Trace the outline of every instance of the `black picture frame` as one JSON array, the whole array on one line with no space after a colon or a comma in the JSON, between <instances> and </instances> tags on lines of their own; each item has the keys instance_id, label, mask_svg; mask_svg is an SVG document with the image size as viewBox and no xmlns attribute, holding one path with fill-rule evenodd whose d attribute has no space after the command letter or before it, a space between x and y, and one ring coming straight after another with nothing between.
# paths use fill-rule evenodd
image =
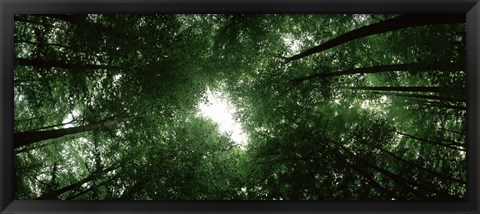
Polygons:
<instances>
[{"instance_id":1,"label":"black picture frame","mask_svg":"<svg viewBox=\"0 0 480 214\"><path fill-rule=\"evenodd\" d=\"M260 213L379 213L479 213L479 189L478 181L480 177L478 166L480 154L478 143L480 139L478 132L480 119L480 80L479 76L480 46L480 0L284 0L138 0L24 0L0 0L0 29L1 34L0 49L0 63L1 67L0 80L1 89L0 122L0 210L1 214L14 213L181 213L193 212L202 213ZM450 13L465 14L467 22L467 76L468 80L467 123L468 129L467 136L468 146L467 197L467 201L300 201L53 201L45 200L35 201L13 200L13 100L14 14L45 14L47 13L212 13L419 13L423 14L442 13Z\"/></svg>"}]
</instances>

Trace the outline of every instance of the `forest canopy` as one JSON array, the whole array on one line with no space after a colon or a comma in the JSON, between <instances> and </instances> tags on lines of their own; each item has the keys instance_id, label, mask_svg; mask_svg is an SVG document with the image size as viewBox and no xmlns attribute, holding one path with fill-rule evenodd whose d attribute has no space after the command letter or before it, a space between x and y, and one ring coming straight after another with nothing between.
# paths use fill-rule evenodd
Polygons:
<instances>
[{"instance_id":1,"label":"forest canopy","mask_svg":"<svg viewBox=\"0 0 480 214\"><path fill-rule=\"evenodd\" d=\"M14 126L15 169L15 197L20 200L43 199L76 200L466 200L466 28L464 15L342 14L159 14L140 15L118 14L47 14L47 15L15 15Z\"/></svg>"}]
</instances>

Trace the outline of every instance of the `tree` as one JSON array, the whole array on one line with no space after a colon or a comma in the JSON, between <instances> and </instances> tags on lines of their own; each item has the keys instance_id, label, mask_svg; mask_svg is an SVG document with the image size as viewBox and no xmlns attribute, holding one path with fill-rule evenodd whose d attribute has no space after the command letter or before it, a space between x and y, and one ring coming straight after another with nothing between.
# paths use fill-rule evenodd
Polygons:
<instances>
[{"instance_id":1,"label":"tree","mask_svg":"<svg viewBox=\"0 0 480 214\"><path fill-rule=\"evenodd\" d=\"M350 41L360 38L372 35L383 33L394 30L410 27L415 27L424 25L443 24L464 23L466 18L462 15L442 15L432 16L410 15L403 15L387 20L374 24L366 26L349 32L329 41L322 44L309 49L299 54L289 57L284 58L286 63L290 62L294 60L300 59L308 56L337 46Z\"/></svg>"},{"instance_id":2,"label":"tree","mask_svg":"<svg viewBox=\"0 0 480 214\"><path fill-rule=\"evenodd\" d=\"M155 14L143 15L111 14L72 14L20 15L15 16L14 128L15 164L15 195L16 199L107 200L453 200L466 199L466 125L466 54L464 17L455 15L333 14L288 15L284 14ZM211 94L219 94L230 103L227 108L248 136L248 144L243 145L221 129L222 125L202 113L204 104L210 103L213 109L220 104L212 102Z\"/></svg>"},{"instance_id":3,"label":"tree","mask_svg":"<svg viewBox=\"0 0 480 214\"><path fill-rule=\"evenodd\" d=\"M22 146L27 146L40 141L57 138L65 136L82 132L96 130L102 128L109 127L117 125L118 121L113 119L107 120L91 124L75 127L58 129L45 131L36 131L18 132L14 134L15 149Z\"/></svg>"}]
</instances>

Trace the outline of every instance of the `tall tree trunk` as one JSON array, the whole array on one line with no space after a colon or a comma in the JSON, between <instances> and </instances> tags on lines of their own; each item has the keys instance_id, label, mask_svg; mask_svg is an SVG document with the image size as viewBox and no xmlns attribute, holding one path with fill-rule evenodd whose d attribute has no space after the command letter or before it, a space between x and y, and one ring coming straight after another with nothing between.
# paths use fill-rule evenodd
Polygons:
<instances>
[{"instance_id":1,"label":"tall tree trunk","mask_svg":"<svg viewBox=\"0 0 480 214\"><path fill-rule=\"evenodd\" d=\"M418 92L429 92L438 93L447 91L445 89L441 87L425 86L393 86L385 87L379 86L381 87L375 86L362 86L358 87L341 87L346 89L361 90L382 91L397 91Z\"/></svg>"},{"instance_id":2,"label":"tall tree trunk","mask_svg":"<svg viewBox=\"0 0 480 214\"><path fill-rule=\"evenodd\" d=\"M332 72L321 72L304 77L291 80L290 83L299 84L304 81L309 80L320 78L325 78L342 76L356 74L380 73L384 72L401 71L420 71L418 70L427 71L437 70L448 71L453 71L457 69L464 68L460 64L454 63L410 63L408 64L400 64L382 65L369 67L349 69L347 70Z\"/></svg>"},{"instance_id":3,"label":"tall tree trunk","mask_svg":"<svg viewBox=\"0 0 480 214\"><path fill-rule=\"evenodd\" d=\"M465 15L460 14L456 15L449 14L449 15L444 14L442 15L406 15L400 16L373 24L356 29L341 35L324 43L309 49L303 52L293 56L284 58L286 63L306 57L340 45L357 39L373 35L401 29L410 27L414 27L427 25L446 24L465 23L466 19Z\"/></svg>"},{"instance_id":4,"label":"tall tree trunk","mask_svg":"<svg viewBox=\"0 0 480 214\"><path fill-rule=\"evenodd\" d=\"M15 154L20 154L18 153L26 152L28 151L42 148L48 145L49 144L46 143L42 144L36 144L35 146L31 146L25 147L21 149L17 150L15 150Z\"/></svg>"},{"instance_id":5,"label":"tall tree trunk","mask_svg":"<svg viewBox=\"0 0 480 214\"><path fill-rule=\"evenodd\" d=\"M29 131L23 131L26 132L33 132L47 129L51 129L57 127L66 125L71 124L78 121L74 120L72 120L72 121L64 123L58 124L47 126L42 127L28 130Z\"/></svg>"},{"instance_id":6,"label":"tall tree trunk","mask_svg":"<svg viewBox=\"0 0 480 214\"><path fill-rule=\"evenodd\" d=\"M46 14L45 16L55 19L61 20L67 22L77 24L77 23L81 23L85 20L86 16L84 15L76 15L58 14Z\"/></svg>"},{"instance_id":7,"label":"tall tree trunk","mask_svg":"<svg viewBox=\"0 0 480 214\"><path fill-rule=\"evenodd\" d=\"M408 134L396 131L396 133L401 135L406 136L412 139L419 141L428 143L434 145L441 146L447 148L453 149L461 151L466 151L465 149L456 147L456 144L445 144L437 142L422 138L418 137Z\"/></svg>"},{"instance_id":8,"label":"tall tree trunk","mask_svg":"<svg viewBox=\"0 0 480 214\"><path fill-rule=\"evenodd\" d=\"M391 190L384 187L379 183L370 175L363 170L363 167L359 166L357 162L351 163L345 159L347 158L341 157L343 158L338 158L337 159L345 164L351 169L355 171L360 175L367 180L367 183L371 186L375 188L385 195L385 196L390 197L389 200L392 198L400 199L404 199L399 195ZM336 153L338 157L342 156L342 154L335 149L332 149L332 152Z\"/></svg>"},{"instance_id":9,"label":"tall tree trunk","mask_svg":"<svg viewBox=\"0 0 480 214\"><path fill-rule=\"evenodd\" d=\"M44 166L44 164L42 163L40 164L35 164L28 166L27 166L20 168L15 168L15 171L19 171L28 170L35 168L45 167Z\"/></svg>"},{"instance_id":10,"label":"tall tree trunk","mask_svg":"<svg viewBox=\"0 0 480 214\"><path fill-rule=\"evenodd\" d=\"M14 85L17 86L26 86L34 82L38 82L41 80L37 79L17 79L15 80L14 81Z\"/></svg>"},{"instance_id":11,"label":"tall tree trunk","mask_svg":"<svg viewBox=\"0 0 480 214\"><path fill-rule=\"evenodd\" d=\"M79 188L84 184L92 181L99 178L100 177L110 171L112 171L118 168L119 168L120 164L115 164L101 171L97 171L91 174L85 178L79 181L59 189L54 191L49 192L41 196L36 200L47 199L58 199L59 196L69 191L75 190Z\"/></svg>"},{"instance_id":12,"label":"tall tree trunk","mask_svg":"<svg viewBox=\"0 0 480 214\"><path fill-rule=\"evenodd\" d=\"M343 156L348 157L352 160L352 162L357 164L358 167L365 168L370 168L380 173L394 181L397 185L402 186L414 195L419 193L417 192L420 190L413 188L417 185L409 183L405 178L404 178L387 170L386 170L359 157L353 153L347 148L343 146L340 146L340 151L344 151L339 153ZM364 166L359 166L361 164Z\"/></svg>"},{"instance_id":13,"label":"tall tree trunk","mask_svg":"<svg viewBox=\"0 0 480 214\"><path fill-rule=\"evenodd\" d=\"M460 199L456 196L450 195L449 193L441 191L426 185L413 181L407 179L401 176L384 169L369 161L354 154L347 148L343 146L340 146L340 149L348 154L357 161L364 164L364 165L377 171L389 178L391 179L398 184L408 188L414 192L418 192L420 188L421 189L427 193L434 193L442 197L452 199Z\"/></svg>"},{"instance_id":14,"label":"tall tree trunk","mask_svg":"<svg viewBox=\"0 0 480 214\"><path fill-rule=\"evenodd\" d=\"M43 25L46 23L38 22L39 21L24 18L23 15L15 15L14 17L14 21L17 22L22 22L38 25Z\"/></svg>"},{"instance_id":15,"label":"tall tree trunk","mask_svg":"<svg viewBox=\"0 0 480 214\"><path fill-rule=\"evenodd\" d=\"M29 44L37 46L45 45L50 46L54 46L67 49L72 49L72 48L61 44L51 43L39 43L26 40L17 40L13 42L18 43L22 43Z\"/></svg>"},{"instance_id":16,"label":"tall tree trunk","mask_svg":"<svg viewBox=\"0 0 480 214\"><path fill-rule=\"evenodd\" d=\"M450 139L448 139L441 137L436 138L440 141L448 142L450 144L448 145L453 145L463 147L464 147L465 149L466 145L467 144L459 143Z\"/></svg>"},{"instance_id":17,"label":"tall tree trunk","mask_svg":"<svg viewBox=\"0 0 480 214\"><path fill-rule=\"evenodd\" d=\"M370 92L373 94L391 96L395 96L411 98L423 99L432 100L444 101L459 102L466 102L466 100L461 98L455 97L444 96L436 95L431 95L411 94L399 93L389 92ZM461 108L460 105L459 108Z\"/></svg>"},{"instance_id":18,"label":"tall tree trunk","mask_svg":"<svg viewBox=\"0 0 480 214\"><path fill-rule=\"evenodd\" d=\"M56 60L31 59L21 58L15 58L16 62L17 60L18 65L28 66L32 66L38 68L53 68L74 69L80 69L84 70L95 69L115 69L120 67L107 65L85 64L70 64L64 61Z\"/></svg>"},{"instance_id":19,"label":"tall tree trunk","mask_svg":"<svg viewBox=\"0 0 480 214\"><path fill-rule=\"evenodd\" d=\"M466 107L464 106L460 106L452 105L446 102L433 101L423 100L420 104L425 105L423 106L434 107L438 107L448 109L450 109L462 111L466 111ZM442 112L438 114L441 115L454 115L455 117L455 114L448 114L444 112Z\"/></svg>"},{"instance_id":20,"label":"tall tree trunk","mask_svg":"<svg viewBox=\"0 0 480 214\"><path fill-rule=\"evenodd\" d=\"M95 32L102 33L107 35L116 37L117 38L122 38L128 41L130 40L135 42L137 38L125 33L123 29L108 27L100 23L96 23L90 22L86 19L88 17L84 15L77 15L55 14L49 14L45 16L47 16L51 18L63 21L80 27L92 29L94 33Z\"/></svg>"},{"instance_id":21,"label":"tall tree trunk","mask_svg":"<svg viewBox=\"0 0 480 214\"><path fill-rule=\"evenodd\" d=\"M108 120L92 124L76 127L44 131L28 132L30 131L24 132L20 132L14 133L14 147L17 148L23 146L34 144L35 142L62 137L66 135L69 135L87 131L96 130L105 127L115 126L118 122L112 119L113 120Z\"/></svg>"},{"instance_id":22,"label":"tall tree trunk","mask_svg":"<svg viewBox=\"0 0 480 214\"><path fill-rule=\"evenodd\" d=\"M95 159L95 171L98 171L102 169L102 161L100 152L98 148L99 140L100 140L98 134L97 132L93 133L93 139L94 147L93 152ZM98 189L96 188L95 187L92 191L92 197L94 200L98 200ZM93 186L97 186L96 181L93 181Z\"/></svg>"},{"instance_id":23,"label":"tall tree trunk","mask_svg":"<svg viewBox=\"0 0 480 214\"><path fill-rule=\"evenodd\" d=\"M375 188L388 197L391 197L387 200L389 200L392 198L403 200L402 196L401 196L397 194L391 190L387 189L384 187L379 183L370 175L368 175L365 171L361 169L362 168L346 161L342 161L345 162L349 167L349 168L355 171L360 175L367 180L367 183L371 186Z\"/></svg>"},{"instance_id":24,"label":"tall tree trunk","mask_svg":"<svg viewBox=\"0 0 480 214\"><path fill-rule=\"evenodd\" d=\"M392 152L389 151L383 148L375 147L368 144L369 147L378 149L383 152L382 153L386 154L390 156L396 160L404 163L412 167L414 167L418 169L420 169L429 173L437 177L443 178L443 179L455 182L462 184L466 184L466 181L456 178L450 177L441 173L440 173L424 167L408 160L402 159L404 158L399 157Z\"/></svg>"},{"instance_id":25,"label":"tall tree trunk","mask_svg":"<svg viewBox=\"0 0 480 214\"><path fill-rule=\"evenodd\" d=\"M376 181L376 180L366 173L360 168L363 168L358 166L354 163L351 163L345 160L345 158L337 158L336 160L340 161L351 169L355 171L361 176L366 179L368 184L373 187L375 188L385 195L389 197L394 197L398 199L402 199L402 198L392 191L385 188ZM282 164L286 162L307 162L313 160L322 160L317 157L294 157L292 158L275 159L275 160L257 162L257 164ZM337 154L337 156L341 156L341 154L336 151L331 149L331 153L332 152ZM274 167L276 166L271 166Z\"/></svg>"},{"instance_id":26,"label":"tall tree trunk","mask_svg":"<svg viewBox=\"0 0 480 214\"><path fill-rule=\"evenodd\" d=\"M422 98L440 100L451 100L464 102L466 99L466 97L460 97L453 94L449 94L449 89L441 87L421 86L416 86L412 87L408 86L402 86L380 87L376 87L373 86L369 87L341 87L347 89L357 90L374 91L382 91L405 92L420 92L429 93L427 92L436 93L440 93L440 95L433 95L411 94L407 94L397 93L397 96L403 96L410 97L414 96L418 98ZM445 105L441 105L440 106L441 102L434 106L443 107L448 107L452 108L453 106ZM461 106L455 106L455 110L456 109L462 110ZM461 90L466 91L466 89L464 88ZM431 101L430 104L434 104Z\"/></svg>"},{"instance_id":27,"label":"tall tree trunk","mask_svg":"<svg viewBox=\"0 0 480 214\"><path fill-rule=\"evenodd\" d=\"M447 132L455 133L461 135L465 135L467 134L459 131L457 131L444 128L441 128L439 129Z\"/></svg>"},{"instance_id":28,"label":"tall tree trunk","mask_svg":"<svg viewBox=\"0 0 480 214\"><path fill-rule=\"evenodd\" d=\"M100 183L96 184L94 184L89 188L85 190L67 197L66 200L71 200L76 198L87 193L92 192L93 195L95 195L98 190L99 187L106 185L110 183L119 177L115 175L108 179ZM98 200L97 198L96 200Z\"/></svg>"}]
</instances>

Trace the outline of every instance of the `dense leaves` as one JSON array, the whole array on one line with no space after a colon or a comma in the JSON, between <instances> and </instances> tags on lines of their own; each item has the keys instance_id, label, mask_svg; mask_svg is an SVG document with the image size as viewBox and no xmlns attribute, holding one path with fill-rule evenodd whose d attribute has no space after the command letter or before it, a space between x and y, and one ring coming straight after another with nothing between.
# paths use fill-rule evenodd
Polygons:
<instances>
[{"instance_id":1,"label":"dense leaves","mask_svg":"<svg viewBox=\"0 0 480 214\"><path fill-rule=\"evenodd\" d=\"M453 200L466 199L466 54L464 17L452 15L431 17L406 15L359 14L327 15L192 15L157 14L153 15L98 14L80 15L16 15L15 20L15 61L14 86L15 94L14 133L16 189L16 199L111 200L369 200ZM242 145L220 130L219 124L199 113L201 103L211 102L206 94L209 90L221 92L236 109L235 117L248 135L248 144Z\"/></svg>"}]
</instances>

